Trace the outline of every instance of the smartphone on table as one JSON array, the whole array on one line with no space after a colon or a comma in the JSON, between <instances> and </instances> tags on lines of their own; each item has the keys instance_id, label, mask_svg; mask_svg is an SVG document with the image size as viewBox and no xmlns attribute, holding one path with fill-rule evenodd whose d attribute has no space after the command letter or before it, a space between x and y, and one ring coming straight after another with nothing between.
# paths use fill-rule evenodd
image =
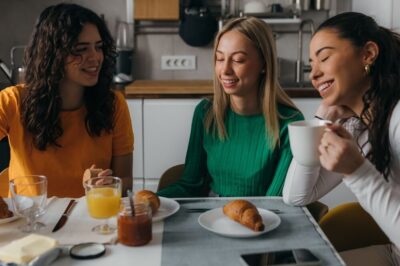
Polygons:
<instances>
[{"instance_id":1,"label":"smartphone on table","mask_svg":"<svg viewBox=\"0 0 400 266\"><path fill-rule=\"evenodd\" d=\"M309 250L305 249L296 249L292 250L274 251L261 253L243 254L241 256L242 263L246 266L314 266L321 265L321 261Z\"/></svg>"}]
</instances>

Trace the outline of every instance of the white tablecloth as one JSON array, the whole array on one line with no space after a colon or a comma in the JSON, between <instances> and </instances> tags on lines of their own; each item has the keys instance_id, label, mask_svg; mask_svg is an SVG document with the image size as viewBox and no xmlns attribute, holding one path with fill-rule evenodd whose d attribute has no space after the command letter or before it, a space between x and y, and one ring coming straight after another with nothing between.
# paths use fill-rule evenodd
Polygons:
<instances>
[{"instance_id":1,"label":"white tablecloth","mask_svg":"<svg viewBox=\"0 0 400 266\"><path fill-rule=\"evenodd\" d=\"M188 214L184 209L191 204L198 204L195 199L189 199L182 201L181 210L169 219L166 229L164 222L153 223L153 240L148 244L141 247L130 247L119 244L107 244L106 254L100 258L89 260L76 260L66 256L61 257L52 264L58 266L70 265L117 266L130 266L134 265L147 266L153 266L170 265L171 260L169 254L177 252L170 246L163 251L163 233L178 239L181 237L180 224L192 226L196 229L196 235L206 235L209 233L198 225L196 219L188 218ZM51 231L65 209L70 199L59 199L55 198L50 202L47 213L41 218L48 226L41 232L45 235L55 238L62 244L75 244L85 242L112 242L116 235L109 237L100 236L95 234L90 230L94 225L100 222L88 216L86 204L84 198L79 199L79 202L73 211L66 225L56 233L51 233ZM18 221L7 224L0 225L0 246L1 246L16 238L24 236L17 227L24 221L19 219ZM308 223L307 227L317 229L313 232L316 238L325 239L319 243L324 243L324 250L330 250L331 253L330 258L337 257L337 253L332 248L330 244L306 209L304 209L306 215L312 223ZM284 237L296 240L297 232L286 233ZM212 199L207 204L207 199L200 199L198 203L206 205L210 202L217 202L221 199ZM179 246L179 252L185 253L185 249L191 249L187 246ZM339 265L343 263L340 258L337 258L337 264L329 264L332 265ZM189 265L200 264L197 262L186 261ZM283 217L292 217L289 212L281 216ZM170 259L164 260L161 258L166 255ZM181 242L174 242L172 246L175 246ZM292 223L291 219L284 218L288 222ZM111 222L115 224L117 220L113 219ZM284 208L295 208L288 206L284 206ZM274 236L270 234L267 238L270 242L269 236ZM293 239L287 234L293 235ZM227 237L225 241L231 241ZM193 226L195 222L198 226ZM246 246L246 241L242 244ZM180 261L185 261L183 257ZM304 212L301 216L304 218ZM201 253L202 250L196 250ZM171 238L167 243L171 242ZM194 252L189 250L186 252Z\"/></svg>"}]
</instances>

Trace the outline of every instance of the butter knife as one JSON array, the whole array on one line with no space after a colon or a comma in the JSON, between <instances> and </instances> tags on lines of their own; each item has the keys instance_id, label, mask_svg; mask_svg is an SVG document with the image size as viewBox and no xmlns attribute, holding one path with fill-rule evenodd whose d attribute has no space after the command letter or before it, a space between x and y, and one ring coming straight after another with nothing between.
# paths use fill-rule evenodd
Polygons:
<instances>
[{"instance_id":1,"label":"butter knife","mask_svg":"<svg viewBox=\"0 0 400 266\"><path fill-rule=\"evenodd\" d=\"M67 207L60 218L55 226L52 231L52 232L56 232L57 231L63 227L67 221L70 214L73 208L77 203L75 200L70 200L70 201Z\"/></svg>"}]
</instances>

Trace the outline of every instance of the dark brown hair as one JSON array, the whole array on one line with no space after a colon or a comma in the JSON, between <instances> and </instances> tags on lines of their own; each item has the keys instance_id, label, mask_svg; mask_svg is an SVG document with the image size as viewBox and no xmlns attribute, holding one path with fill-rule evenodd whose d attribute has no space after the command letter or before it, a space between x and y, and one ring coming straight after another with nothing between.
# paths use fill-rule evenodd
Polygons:
<instances>
[{"instance_id":1,"label":"dark brown hair","mask_svg":"<svg viewBox=\"0 0 400 266\"><path fill-rule=\"evenodd\" d=\"M371 86L363 96L364 107L361 113L360 117L362 121L366 121L369 135L369 142L372 148L366 156L375 166L377 170L381 172L386 180L390 172L390 167L392 156L390 149L389 136L389 126L392 113L400 98L400 35L385 28L378 26L374 19L361 13L351 12L346 12L333 17L327 20L319 26L317 32L323 29L332 29L338 32L340 38L349 40L355 47L362 48L369 41L375 42L379 48L379 54L372 66L370 74L371 78Z\"/></svg>"},{"instance_id":2,"label":"dark brown hair","mask_svg":"<svg viewBox=\"0 0 400 266\"><path fill-rule=\"evenodd\" d=\"M73 48L84 25L88 23L95 25L99 31L103 44L102 48L104 56L104 60L99 75L98 83L92 87L84 89L84 102L87 112L85 119L86 129L91 136L99 136L102 131L110 132L113 127L114 101L114 95L111 89L111 85L115 62L115 46L112 38L103 20L91 10L74 4L59 4L46 8L40 15L37 21L28 46L25 52L25 61L26 69L25 84L26 92L21 105L22 123L26 130L32 135L34 146L40 150L44 150L50 145L59 146L57 140L63 133L63 129L60 123L59 115L61 111L62 101L59 90L59 86L64 74L65 59L69 54L74 54Z\"/></svg>"}]
</instances>

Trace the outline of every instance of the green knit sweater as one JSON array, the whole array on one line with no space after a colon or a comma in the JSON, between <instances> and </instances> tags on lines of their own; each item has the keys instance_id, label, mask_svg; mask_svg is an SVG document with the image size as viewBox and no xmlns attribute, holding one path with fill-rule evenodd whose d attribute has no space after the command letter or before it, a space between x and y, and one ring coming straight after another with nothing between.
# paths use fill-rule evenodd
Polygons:
<instances>
[{"instance_id":1,"label":"green knit sweater","mask_svg":"<svg viewBox=\"0 0 400 266\"><path fill-rule=\"evenodd\" d=\"M264 118L262 114L245 116L237 114L229 109L225 121L228 139L222 141L211 133L206 133L204 126L204 118L211 104L208 100L203 100L197 106L194 112L188 149L186 156L184 172L179 181L161 190L156 194L166 197L199 197L208 185L215 194L223 196L281 196L286 174L292 158L289 142L287 126L290 122L304 119L299 111L283 105L278 105L278 112L287 119L280 119L280 145L272 149L267 141Z\"/></svg>"}]
</instances>

